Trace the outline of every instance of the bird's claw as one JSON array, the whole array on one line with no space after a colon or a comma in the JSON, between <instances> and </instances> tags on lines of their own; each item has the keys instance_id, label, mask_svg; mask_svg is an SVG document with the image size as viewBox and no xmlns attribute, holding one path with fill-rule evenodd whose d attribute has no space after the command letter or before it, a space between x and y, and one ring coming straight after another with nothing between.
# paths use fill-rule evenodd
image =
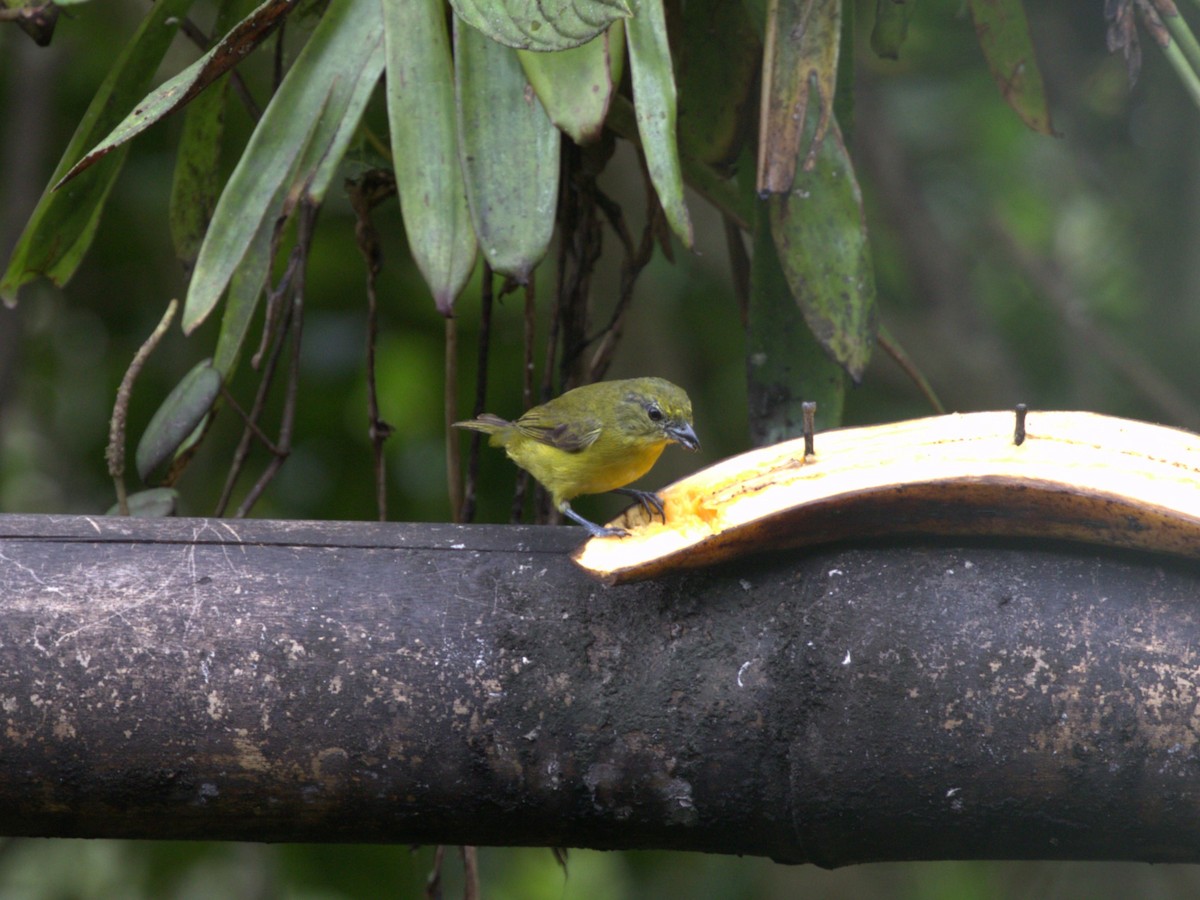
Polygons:
<instances>
[{"instance_id":1,"label":"bird's claw","mask_svg":"<svg viewBox=\"0 0 1200 900\"><path fill-rule=\"evenodd\" d=\"M652 521L656 512L665 526L666 521L664 505L657 493L628 488L618 488L615 492L624 494L633 497L639 504L649 520Z\"/></svg>"},{"instance_id":2,"label":"bird's claw","mask_svg":"<svg viewBox=\"0 0 1200 900\"><path fill-rule=\"evenodd\" d=\"M608 537L627 537L630 533L624 529L613 527L599 527L591 532L592 536L597 538Z\"/></svg>"}]
</instances>

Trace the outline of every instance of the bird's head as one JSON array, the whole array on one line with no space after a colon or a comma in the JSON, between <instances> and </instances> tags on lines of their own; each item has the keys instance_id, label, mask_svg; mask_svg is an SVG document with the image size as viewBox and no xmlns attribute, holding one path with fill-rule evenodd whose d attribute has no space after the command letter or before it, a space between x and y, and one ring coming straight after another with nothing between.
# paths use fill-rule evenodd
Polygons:
<instances>
[{"instance_id":1,"label":"bird's head","mask_svg":"<svg viewBox=\"0 0 1200 900\"><path fill-rule=\"evenodd\" d=\"M629 380L621 402L621 427L629 433L657 443L662 441L678 443L689 450L700 450L700 444L693 428L691 401L683 389L661 378L640 378Z\"/></svg>"}]
</instances>

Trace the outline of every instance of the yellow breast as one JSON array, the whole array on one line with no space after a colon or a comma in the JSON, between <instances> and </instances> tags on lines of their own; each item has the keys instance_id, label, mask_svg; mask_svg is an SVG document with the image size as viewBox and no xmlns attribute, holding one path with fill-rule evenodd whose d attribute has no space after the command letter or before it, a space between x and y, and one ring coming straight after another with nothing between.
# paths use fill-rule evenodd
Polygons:
<instances>
[{"instance_id":1,"label":"yellow breast","mask_svg":"<svg viewBox=\"0 0 1200 900\"><path fill-rule=\"evenodd\" d=\"M641 443L607 440L603 434L595 443L580 452L572 453L529 439L513 439L506 445L506 451L516 464L528 471L551 492L555 503L583 494L603 493L626 485L636 480L650 470L665 448L666 442Z\"/></svg>"}]
</instances>

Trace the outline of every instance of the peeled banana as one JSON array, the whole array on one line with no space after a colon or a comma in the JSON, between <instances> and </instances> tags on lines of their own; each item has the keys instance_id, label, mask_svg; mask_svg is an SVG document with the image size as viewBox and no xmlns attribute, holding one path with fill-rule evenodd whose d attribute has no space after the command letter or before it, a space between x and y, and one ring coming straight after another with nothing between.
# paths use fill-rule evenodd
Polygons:
<instances>
[{"instance_id":1,"label":"peeled banana","mask_svg":"<svg viewBox=\"0 0 1200 900\"><path fill-rule=\"evenodd\" d=\"M639 580L677 569L705 566L747 553L882 535L977 535L1054 538L1200 557L1200 434L1087 412L987 412L947 415L816 434L813 454L806 454L804 438L744 452L685 478L661 490L665 525L636 505L608 524L628 530L627 538L592 538L575 551L572 559L606 584Z\"/></svg>"}]
</instances>

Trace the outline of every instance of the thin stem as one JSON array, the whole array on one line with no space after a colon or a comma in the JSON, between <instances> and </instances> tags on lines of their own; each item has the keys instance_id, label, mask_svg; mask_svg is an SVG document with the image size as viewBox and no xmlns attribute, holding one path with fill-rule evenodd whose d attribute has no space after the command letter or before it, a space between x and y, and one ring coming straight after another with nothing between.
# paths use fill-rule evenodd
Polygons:
<instances>
[{"instance_id":1,"label":"thin stem","mask_svg":"<svg viewBox=\"0 0 1200 900\"><path fill-rule=\"evenodd\" d=\"M387 520L386 469L384 445L393 432L392 426L382 419L379 409L376 369L376 351L378 332L377 278L382 268L382 249L378 234L371 217L371 211L376 204L396 193L394 178L376 170L364 174L361 178L347 183L348 195L356 217L355 237L367 269L366 290L367 296L366 368L368 411L368 431L372 448L377 514L379 522Z\"/></svg>"},{"instance_id":2,"label":"thin stem","mask_svg":"<svg viewBox=\"0 0 1200 900\"><path fill-rule=\"evenodd\" d=\"M300 204L298 220L297 248L302 261L297 267L292 305L291 328L291 352L276 450L257 482L250 490L235 514L237 518L245 517L278 472L291 450L299 385L300 367L300 353L302 342L306 266L313 235L313 230L319 210L307 196Z\"/></svg>"},{"instance_id":3,"label":"thin stem","mask_svg":"<svg viewBox=\"0 0 1200 900\"><path fill-rule=\"evenodd\" d=\"M445 845L437 845L435 849L431 868L426 878L424 889L425 900L441 900L442 896L441 884L445 850Z\"/></svg>"},{"instance_id":4,"label":"thin stem","mask_svg":"<svg viewBox=\"0 0 1200 900\"><path fill-rule=\"evenodd\" d=\"M945 408L928 380L899 343L884 325L880 323L876 338L879 345L900 367L920 391L935 412L941 414L945 413Z\"/></svg>"},{"instance_id":5,"label":"thin stem","mask_svg":"<svg viewBox=\"0 0 1200 900\"><path fill-rule=\"evenodd\" d=\"M453 522L460 522L464 506L464 490L461 474L461 454L459 437L450 426L457 420L458 370L458 349L457 320L449 315L445 318L444 339L444 422L446 445L446 467L448 498Z\"/></svg>"},{"instance_id":6,"label":"thin stem","mask_svg":"<svg viewBox=\"0 0 1200 900\"><path fill-rule=\"evenodd\" d=\"M245 426L234 453L226 480L213 515L221 518L230 502L235 485L247 462L251 444L254 438L263 434L256 424L263 414L290 325L293 308L289 305L282 305L282 314L272 314L272 308L281 306L279 299L284 284L290 284L298 255L294 250L280 287L269 292L268 310L265 317L261 344L252 361L255 370L261 369L262 374L250 411L242 413ZM264 444L272 453L276 452L273 443L264 439Z\"/></svg>"},{"instance_id":7,"label":"thin stem","mask_svg":"<svg viewBox=\"0 0 1200 900\"><path fill-rule=\"evenodd\" d=\"M493 272L485 260L483 264L480 295L481 313L474 403L471 416L476 417L485 411L488 379L488 364L490 348L493 305ZM455 521L468 522L473 520L475 512L479 462L483 435L473 430L470 434L468 457L461 510Z\"/></svg>"},{"instance_id":8,"label":"thin stem","mask_svg":"<svg viewBox=\"0 0 1200 900\"><path fill-rule=\"evenodd\" d=\"M106 455L108 471L114 482L120 515L128 516L129 512L126 488L123 480L125 463L125 439L128 410L133 385L144 365L167 331L178 309L178 299L172 299L168 304L163 316L150 335L135 354L119 385L110 424L110 435Z\"/></svg>"},{"instance_id":9,"label":"thin stem","mask_svg":"<svg viewBox=\"0 0 1200 900\"><path fill-rule=\"evenodd\" d=\"M524 285L522 390L523 408L529 410L534 404L534 370L533 359L536 317L535 295L536 291L536 270ZM528 474L522 469L518 474L510 516L513 522L520 522L529 483Z\"/></svg>"},{"instance_id":10,"label":"thin stem","mask_svg":"<svg viewBox=\"0 0 1200 900\"><path fill-rule=\"evenodd\" d=\"M1179 45L1193 72L1200 72L1200 45L1185 19L1180 15L1160 14L1160 18L1173 38Z\"/></svg>"},{"instance_id":11,"label":"thin stem","mask_svg":"<svg viewBox=\"0 0 1200 900\"><path fill-rule=\"evenodd\" d=\"M464 870L464 900L479 900L480 894L480 882L477 855L477 848L473 846L460 846Z\"/></svg>"},{"instance_id":12,"label":"thin stem","mask_svg":"<svg viewBox=\"0 0 1200 900\"><path fill-rule=\"evenodd\" d=\"M664 214L647 171L643 168L647 205L646 223L637 250L631 254L627 251L621 265L618 299L607 327L601 334L599 343L592 357L588 370L588 383L602 379L607 371L623 329L625 318L631 305L634 287L641 272L653 257L656 231L664 220ZM628 249L629 244L623 239Z\"/></svg>"},{"instance_id":13,"label":"thin stem","mask_svg":"<svg viewBox=\"0 0 1200 900\"><path fill-rule=\"evenodd\" d=\"M1200 108L1200 73L1197 69L1197 64L1200 60L1192 58L1188 48L1177 38L1165 46L1163 51L1168 61L1175 70L1183 86L1196 105ZM1191 51L1200 54L1200 48L1196 48L1194 36L1191 40ZM1166 17L1166 22L1182 22L1181 17ZM1186 33L1191 36L1190 29ZM1172 28L1172 35L1176 32Z\"/></svg>"}]
</instances>

